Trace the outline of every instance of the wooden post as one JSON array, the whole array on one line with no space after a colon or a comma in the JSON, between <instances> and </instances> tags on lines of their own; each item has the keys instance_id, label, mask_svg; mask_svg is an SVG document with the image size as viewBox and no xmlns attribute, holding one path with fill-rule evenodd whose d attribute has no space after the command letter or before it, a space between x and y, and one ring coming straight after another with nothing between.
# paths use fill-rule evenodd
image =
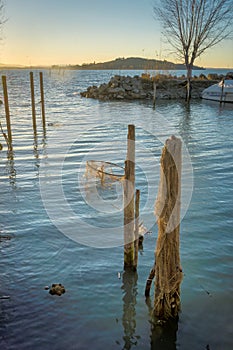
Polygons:
<instances>
[{"instance_id":1,"label":"wooden post","mask_svg":"<svg viewBox=\"0 0 233 350\"><path fill-rule=\"evenodd\" d=\"M35 134L37 130L36 125L36 118L35 101L34 84L33 72L30 72L30 79L31 95L32 110L32 114L33 128Z\"/></svg>"},{"instance_id":2,"label":"wooden post","mask_svg":"<svg viewBox=\"0 0 233 350\"><path fill-rule=\"evenodd\" d=\"M220 103L220 105L221 105L223 101L224 87L225 82L223 78L221 89Z\"/></svg>"},{"instance_id":3,"label":"wooden post","mask_svg":"<svg viewBox=\"0 0 233 350\"><path fill-rule=\"evenodd\" d=\"M137 189L136 191L135 202L135 230L134 235L135 233L134 248L134 265L136 269L137 267L138 261L138 257L139 239L139 221L140 203L140 190Z\"/></svg>"},{"instance_id":4,"label":"wooden post","mask_svg":"<svg viewBox=\"0 0 233 350\"><path fill-rule=\"evenodd\" d=\"M166 319L177 316L180 309L180 285L183 277L182 270L180 266L179 243L180 221L180 204L181 182L181 140L173 136L167 140L163 149L161 159L160 181L157 200L155 207L155 214L157 218L158 228L158 236L155 254L156 261L155 272L155 287L154 314L161 319Z\"/></svg>"},{"instance_id":5,"label":"wooden post","mask_svg":"<svg viewBox=\"0 0 233 350\"><path fill-rule=\"evenodd\" d=\"M8 96L7 85L6 76L2 76L3 91L4 97L4 102L6 118L7 130L7 134L8 146L9 150L12 150L12 136L11 127L10 116L9 105Z\"/></svg>"},{"instance_id":6,"label":"wooden post","mask_svg":"<svg viewBox=\"0 0 233 350\"><path fill-rule=\"evenodd\" d=\"M128 128L127 151L127 158L125 162L125 168L124 191L124 267L125 269L129 268L136 271L134 264L134 221L135 217L134 208L135 178L135 125L129 125Z\"/></svg>"},{"instance_id":7,"label":"wooden post","mask_svg":"<svg viewBox=\"0 0 233 350\"><path fill-rule=\"evenodd\" d=\"M131 181L135 182L135 126L133 125L128 125L127 145L127 160L128 160L133 163L134 163L132 167L132 177Z\"/></svg>"},{"instance_id":8,"label":"wooden post","mask_svg":"<svg viewBox=\"0 0 233 350\"><path fill-rule=\"evenodd\" d=\"M156 83L154 79L153 84L153 108L155 108L156 102Z\"/></svg>"},{"instance_id":9,"label":"wooden post","mask_svg":"<svg viewBox=\"0 0 233 350\"><path fill-rule=\"evenodd\" d=\"M134 233L134 185L130 179L132 178L132 164L129 160L125 160L125 168L124 191L124 268L126 269L130 268L131 269L136 270L134 266L134 238L135 240Z\"/></svg>"},{"instance_id":10,"label":"wooden post","mask_svg":"<svg viewBox=\"0 0 233 350\"><path fill-rule=\"evenodd\" d=\"M41 104L42 120L44 130L46 128L45 111L44 97L44 93L43 76L43 72L41 72L39 73L40 77L40 86L41 100Z\"/></svg>"}]
</instances>

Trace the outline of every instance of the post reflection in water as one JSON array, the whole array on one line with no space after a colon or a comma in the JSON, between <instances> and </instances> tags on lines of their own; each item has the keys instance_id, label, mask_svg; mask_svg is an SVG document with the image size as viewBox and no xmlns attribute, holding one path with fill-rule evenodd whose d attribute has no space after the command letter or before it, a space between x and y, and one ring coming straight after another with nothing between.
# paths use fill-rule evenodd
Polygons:
<instances>
[{"instance_id":1,"label":"post reflection in water","mask_svg":"<svg viewBox=\"0 0 233 350\"><path fill-rule=\"evenodd\" d=\"M14 161L14 152L12 151L8 151L7 153L7 157L6 168L8 175L10 183L10 184L14 189L16 186L16 171Z\"/></svg>"},{"instance_id":2,"label":"post reflection in water","mask_svg":"<svg viewBox=\"0 0 233 350\"><path fill-rule=\"evenodd\" d=\"M34 134L33 152L36 159L39 159L38 144L37 134L35 133Z\"/></svg>"},{"instance_id":3,"label":"post reflection in water","mask_svg":"<svg viewBox=\"0 0 233 350\"><path fill-rule=\"evenodd\" d=\"M161 320L157 319L153 317L153 309L151 301L151 299L147 297L146 301L148 308L150 317L153 319L150 321L151 325L151 350L175 350L177 349L176 344L177 336L176 336L178 329L178 318L172 318L165 322Z\"/></svg>"},{"instance_id":4,"label":"post reflection in water","mask_svg":"<svg viewBox=\"0 0 233 350\"><path fill-rule=\"evenodd\" d=\"M169 319L166 323L161 325L159 324L153 324L152 322L151 329L151 350L175 350L177 349L176 344L176 335L178 328L178 320L174 319Z\"/></svg>"},{"instance_id":5,"label":"post reflection in water","mask_svg":"<svg viewBox=\"0 0 233 350\"><path fill-rule=\"evenodd\" d=\"M34 133L33 153L36 161L35 165L37 169L38 168L40 167L40 153L41 151L44 155L45 157L46 153L47 139L46 133L46 129L44 126L43 131L43 136L41 142L42 150L40 150L38 143L38 137L37 133Z\"/></svg>"},{"instance_id":6,"label":"post reflection in water","mask_svg":"<svg viewBox=\"0 0 233 350\"><path fill-rule=\"evenodd\" d=\"M123 274L123 284L121 288L124 292L123 301L123 308L122 323L124 331L123 342L124 340L124 345L123 349L127 350L131 349L132 346L136 346L139 338L141 337L135 334L136 330L136 309L135 309L137 301L136 302L137 292L137 284L138 276L137 272L134 272L126 270Z\"/></svg>"}]
</instances>

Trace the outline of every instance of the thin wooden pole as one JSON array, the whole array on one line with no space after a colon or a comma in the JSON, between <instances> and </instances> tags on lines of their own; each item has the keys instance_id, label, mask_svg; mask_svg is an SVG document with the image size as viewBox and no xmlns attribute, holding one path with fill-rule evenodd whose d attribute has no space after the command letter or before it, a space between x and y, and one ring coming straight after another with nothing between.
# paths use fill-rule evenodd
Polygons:
<instances>
[{"instance_id":1,"label":"thin wooden pole","mask_svg":"<svg viewBox=\"0 0 233 350\"><path fill-rule=\"evenodd\" d=\"M135 208L134 210L135 205L134 201L135 185L135 125L128 125L127 151L127 158L125 162L125 169L124 192L124 268L128 269L136 270L134 263L134 230Z\"/></svg>"},{"instance_id":2,"label":"thin wooden pole","mask_svg":"<svg viewBox=\"0 0 233 350\"><path fill-rule=\"evenodd\" d=\"M35 134L37 130L36 125L36 117L35 100L34 83L34 81L33 72L30 72L30 79L31 95L32 110L32 114L33 128Z\"/></svg>"},{"instance_id":3,"label":"thin wooden pole","mask_svg":"<svg viewBox=\"0 0 233 350\"><path fill-rule=\"evenodd\" d=\"M132 164L129 160L125 160L125 169L124 192L124 269L130 269L135 270L134 263L134 206L134 186L130 179L132 176Z\"/></svg>"},{"instance_id":4,"label":"thin wooden pole","mask_svg":"<svg viewBox=\"0 0 233 350\"><path fill-rule=\"evenodd\" d=\"M41 72L39 73L40 77L40 85L41 101L41 105L42 119L43 127L45 130L46 124L45 116L45 112L44 95L44 91L43 76L43 72Z\"/></svg>"},{"instance_id":5,"label":"thin wooden pole","mask_svg":"<svg viewBox=\"0 0 233 350\"><path fill-rule=\"evenodd\" d=\"M3 91L4 97L4 101L5 111L6 117L7 131L8 146L9 150L12 150L12 138L11 125L10 116L9 105L8 96L7 85L6 76L2 76Z\"/></svg>"},{"instance_id":6,"label":"thin wooden pole","mask_svg":"<svg viewBox=\"0 0 233 350\"><path fill-rule=\"evenodd\" d=\"M135 126L133 125L128 125L127 145L127 160L134 163L132 167L132 177L131 181L135 182Z\"/></svg>"},{"instance_id":7,"label":"thin wooden pole","mask_svg":"<svg viewBox=\"0 0 233 350\"><path fill-rule=\"evenodd\" d=\"M137 268L138 262L138 258L139 240L139 223L140 205L140 190L137 189L136 191L135 202L135 230L134 235L135 233L134 248L134 264L135 268Z\"/></svg>"},{"instance_id":8,"label":"thin wooden pole","mask_svg":"<svg viewBox=\"0 0 233 350\"><path fill-rule=\"evenodd\" d=\"M220 102L220 106L221 105L223 101L224 87L225 82L223 78L221 90Z\"/></svg>"},{"instance_id":9,"label":"thin wooden pole","mask_svg":"<svg viewBox=\"0 0 233 350\"><path fill-rule=\"evenodd\" d=\"M164 319L177 316L180 308L180 285L183 277L182 270L180 266L179 241L180 229L180 205L181 183L181 140L173 136L167 140L162 152L161 160L160 181L157 200L155 207L155 214L157 218L158 228L158 236L155 254L156 263L155 270L155 289L154 310L155 316Z\"/></svg>"},{"instance_id":10,"label":"thin wooden pole","mask_svg":"<svg viewBox=\"0 0 233 350\"><path fill-rule=\"evenodd\" d=\"M145 297L149 297L150 295L150 291L152 282L155 276L155 264L151 270L146 283L145 293Z\"/></svg>"},{"instance_id":11,"label":"thin wooden pole","mask_svg":"<svg viewBox=\"0 0 233 350\"><path fill-rule=\"evenodd\" d=\"M156 102L156 83L154 79L153 84L153 108L155 108Z\"/></svg>"}]
</instances>

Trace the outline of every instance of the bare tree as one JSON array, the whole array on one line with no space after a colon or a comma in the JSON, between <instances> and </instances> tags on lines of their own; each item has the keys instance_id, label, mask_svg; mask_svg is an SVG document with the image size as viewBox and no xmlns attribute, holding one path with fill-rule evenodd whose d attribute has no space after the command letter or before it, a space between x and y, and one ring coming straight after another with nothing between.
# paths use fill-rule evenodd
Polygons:
<instances>
[{"instance_id":1,"label":"bare tree","mask_svg":"<svg viewBox=\"0 0 233 350\"><path fill-rule=\"evenodd\" d=\"M206 50L212 47L228 37L232 32L233 4L233 0L158 0L154 8L155 15L162 25L164 35L169 43L174 49L179 58L183 58L187 71L187 100L189 100L191 96L191 84L192 72L195 59L202 55Z\"/></svg>"},{"instance_id":2,"label":"bare tree","mask_svg":"<svg viewBox=\"0 0 233 350\"><path fill-rule=\"evenodd\" d=\"M0 0L0 41L2 38L2 32L3 26L6 21L4 10L5 6L5 4L4 0Z\"/></svg>"}]
</instances>

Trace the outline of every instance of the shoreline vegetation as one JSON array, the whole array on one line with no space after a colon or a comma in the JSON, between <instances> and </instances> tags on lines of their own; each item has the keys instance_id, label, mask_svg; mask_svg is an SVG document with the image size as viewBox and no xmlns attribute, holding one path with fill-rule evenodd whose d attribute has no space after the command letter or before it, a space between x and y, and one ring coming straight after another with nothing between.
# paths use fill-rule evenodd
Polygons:
<instances>
[{"instance_id":1,"label":"shoreline vegetation","mask_svg":"<svg viewBox=\"0 0 233 350\"><path fill-rule=\"evenodd\" d=\"M88 87L86 91L80 93L81 97L97 99L102 101L117 100L141 100L146 99L150 100L154 99L158 100L161 99L165 100L178 99L185 99L187 90L186 87L187 83L187 79L184 75L180 77L170 75L158 74L152 77L149 73L145 73L140 76L138 75L133 77L116 75L110 79L108 83L101 84L99 87L93 86ZM206 88L221 81L224 77L223 75L213 74L209 74L206 76L202 74L198 77L194 76L192 80L192 99L200 99L202 91Z\"/></svg>"},{"instance_id":2,"label":"shoreline vegetation","mask_svg":"<svg viewBox=\"0 0 233 350\"><path fill-rule=\"evenodd\" d=\"M184 70L186 69L185 65L180 63L176 64L172 62L165 60L148 59L144 58L136 57L131 57L129 58L118 58L114 60L100 63L84 63L81 65L75 64L77 65L63 65L41 66L42 65L36 66L31 66L14 65L0 64L0 69L35 69L39 68L48 69L53 69L76 70ZM202 67L194 66L193 70L206 70Z\"/></svg>"}]
</instances>

